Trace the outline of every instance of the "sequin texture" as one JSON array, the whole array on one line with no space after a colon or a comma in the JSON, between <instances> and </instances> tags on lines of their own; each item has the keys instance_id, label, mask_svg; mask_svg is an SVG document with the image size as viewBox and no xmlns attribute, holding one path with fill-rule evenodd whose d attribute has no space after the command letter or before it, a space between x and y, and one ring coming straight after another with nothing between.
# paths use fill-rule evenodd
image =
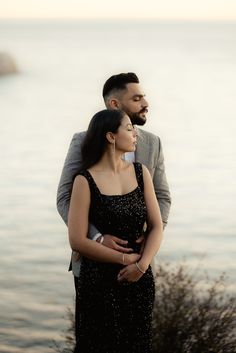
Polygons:
<instances>
[{"instance_id":1,"label":"sequin texture","mask_svg":"<svg viewBox=\"0 0 236 353\"><path fill-rule=\"evenodd\" d=\"M78 341L74 353L152 353L151 334L152 330L151 326L153 305L155 293L153 274L150 266L144 275L136 282L130 283L117 281L117 276L123 265L97 262L84 257L82 259L80 276L78 280L78 323ZM127 246L139 251L141 247L134 242L142 233L143 226L146 220L147 212L143 192L143 186L142 165L134 162L135 171L138 184L137 188L127 194L110 196L101 194L90 173L86 171L81 173L88 181L91 194L91 202L89 220L103 234L111 234L119 237L128 240Z\"/></svg>"}]
</instances>

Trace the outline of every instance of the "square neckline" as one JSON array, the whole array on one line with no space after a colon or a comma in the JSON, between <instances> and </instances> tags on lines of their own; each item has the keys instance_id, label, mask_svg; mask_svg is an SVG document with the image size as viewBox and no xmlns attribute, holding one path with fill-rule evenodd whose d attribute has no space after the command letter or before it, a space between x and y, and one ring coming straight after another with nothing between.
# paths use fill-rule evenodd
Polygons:
<instances>
[{"instance_id":1,"label":"square neckline","mask_svg":"<svg viewBox=\"0 0 236 353\"><path fill-rule=\"evenodd\" d=\"M98 187L92 175L89 170L86 170L86 171L89 175L91 179L97 190L101 196L110 197L119 197L126 196L133 193L139 188L139 184L137 176L137 174L134 162L132 163L136 178L137 184L137 186L132 190L124 194L116 194L110 195L102 193Z\"/></svg>"}]
</instances>

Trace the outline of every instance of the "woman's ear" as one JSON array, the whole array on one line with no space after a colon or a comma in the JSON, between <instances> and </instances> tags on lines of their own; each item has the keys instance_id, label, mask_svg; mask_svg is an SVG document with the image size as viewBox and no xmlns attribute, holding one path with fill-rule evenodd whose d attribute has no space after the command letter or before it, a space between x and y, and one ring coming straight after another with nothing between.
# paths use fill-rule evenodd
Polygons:
<instances>
[{"instance_id":1,"label":"woman's ear","mask_svg":"<svg viewBox=\"0 0 236 353\"><path fill-rule=\"evenodd\" d=\"M109 143L114 144L115 140L115 137L113 133L111 132L107 132L106 135L106 137Z\"/></svg>"}]
</instances>

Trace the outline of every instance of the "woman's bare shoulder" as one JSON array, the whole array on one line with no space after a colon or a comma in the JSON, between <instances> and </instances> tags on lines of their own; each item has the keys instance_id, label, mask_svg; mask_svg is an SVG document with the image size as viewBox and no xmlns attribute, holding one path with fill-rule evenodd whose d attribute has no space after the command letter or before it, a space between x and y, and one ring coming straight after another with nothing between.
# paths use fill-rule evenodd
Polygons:
<instances>
[{"instance_id":1,"label":"woman's bare shoulder","mask_svg":"<svg viewBox=\"0 0 236 353\"><path fill-rule=\"evenodd\" d=\"M75 189L81 188L81 187L86 189L89 188L89 184L87 179L84 174L79 174L75 177L73 187Z\"/></svg>"}]
</instances>

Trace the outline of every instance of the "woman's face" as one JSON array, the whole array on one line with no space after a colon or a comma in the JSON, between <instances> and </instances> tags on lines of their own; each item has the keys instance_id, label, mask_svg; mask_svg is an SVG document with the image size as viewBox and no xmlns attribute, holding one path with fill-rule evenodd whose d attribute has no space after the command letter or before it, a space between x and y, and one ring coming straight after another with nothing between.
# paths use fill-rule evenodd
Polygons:
<instances>
[{"instance_id":1,"label":"woman's face","mask_svg":"<svg viewBox=\"0 0 236 353\"><path fill-rule=\"evenodd\" d=\"M136 132L133 126L129 117L125 114L121 121L121 125L120 125L116 134L114 134L115 138L115 143L116 149L118 149L124 152L130 152L135 151L136 145Z\"/></svg>"}]
</instances>

